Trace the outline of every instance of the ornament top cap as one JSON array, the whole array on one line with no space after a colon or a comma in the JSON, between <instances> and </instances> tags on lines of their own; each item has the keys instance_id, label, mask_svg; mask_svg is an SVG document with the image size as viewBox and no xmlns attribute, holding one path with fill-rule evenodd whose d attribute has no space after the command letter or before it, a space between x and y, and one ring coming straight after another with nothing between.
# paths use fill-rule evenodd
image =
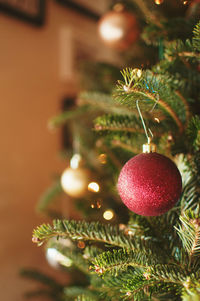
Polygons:
<instances>
[{"instance_id":1,"label":"ornament top cap","mask_svg":"<svg viewBox=\"0 0 200 301\"><path fill-rule=\"evenodd\" d=\"M70 167L73 169L75 169L79 168L82 162L82 158L80 154L74 154L71 159L70 162Z\"/></svg>"},{"instance_id":2,"label":"ornament top cap","mask_svg":"<svg viewBox=\"0 0 200 301\"><path fill-rule=\"evenodd\" d=\"M125 8L123 4L121 3L116 3L113 8L114 11L119 13L120 12L124 11Z\"/></svg>"},{"instance_id":3,"label":"ornament top cap","mask_svg":"<svg viewBox=\"0 0 200 301\"><path fill-rule=\"evenodd\" d=\"M143 145L143 153L147 153L156 152L156 145L155 144L151 142L151 138L149 136L148 138L148 142L144 144Z\"/></svg>"}]
</instances>

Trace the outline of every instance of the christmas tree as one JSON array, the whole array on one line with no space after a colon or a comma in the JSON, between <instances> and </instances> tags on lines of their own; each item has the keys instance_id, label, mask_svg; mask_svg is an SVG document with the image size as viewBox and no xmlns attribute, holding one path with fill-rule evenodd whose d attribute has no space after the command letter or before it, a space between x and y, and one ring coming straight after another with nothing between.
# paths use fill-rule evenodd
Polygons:
<instances>
[{"instance_id":1,"label":"christmas tree","mask_svg":"<svg viewBox=\"0 0 200 301\"><path fill-rule=\"evenodd\" d=\"M110 224L97 221L55 219L52 224L39 225L33 232L33 241L39 245L47 242L49 248L55 248L63 258L59 261L64 267L75 266L85 277L82 284L63 287L54 283L54 300L200 300L200 210L199 206L200 196L200 121L199 90L200 76L199 72L200 56L200 24L197 20L197 11L191 8L197 3L191 3L183 17L169 18L155 9L152 11L148 6L148 1L136 1L132 3L137 6L147 19L142 35L144 42L160 49L160 59L149 68L124 68L121 73L122 77L112 91L106 84L106 79L100 88L94 85L89 91L80 93L78 107L59 116L53 120L54 124L62 124L76 117L94 115L94 126L96 142L93 146L94 152L105 153L109 163L103 168L107 181L104 196L116 203L119 218ZM114 70L105 65L99 65L99 75L101 70ZM126 38L120 46L127 47ZM119 195L124 203L130 210L120 203ZM145 144L143 155L141 150L142 144ZM129 217L122 212L129 212Z\"/></svg>"}]
</instances>

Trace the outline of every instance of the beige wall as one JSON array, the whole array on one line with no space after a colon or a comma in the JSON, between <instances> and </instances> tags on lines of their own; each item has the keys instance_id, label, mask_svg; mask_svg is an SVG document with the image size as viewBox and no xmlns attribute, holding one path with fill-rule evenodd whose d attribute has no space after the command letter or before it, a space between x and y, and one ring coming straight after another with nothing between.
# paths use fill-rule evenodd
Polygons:
<instances>
[{"instance_id":1,"label":"beige wall","mask_svg":"<svg viewBox=\"0 0 200 301\"><path fill-rule=\"evenodd\" d=\"M97 37L95 24L60 6L53 1L48 0L46 24L40 29L1 14L0 19L0 142L0 237L1 241L0 252L0 265L1 269L0 284L1 300L8 301L16 301L23 300L22 294L32 284L18 277L18 270L22 267L40 267L44 270L48 269L42 250L31 243L32 228L44 221L44 217L37 216L35 212L35 206L39 196L51 181L51 175L63 169L64 165L59 159L57 154L60 147L60 140L59 133L50 133L47 129L47 120L59 111L62 96L69 93L74 93L73 79L69 80L63 79L60 73L60 44L60 30L69 26L77 33L75 39L88 39L89 46L94 43L97 48L102 47ZM104 50L99 52L99 59L102 52L108 60L110 54Z\"/></svg>"}]
</instances>

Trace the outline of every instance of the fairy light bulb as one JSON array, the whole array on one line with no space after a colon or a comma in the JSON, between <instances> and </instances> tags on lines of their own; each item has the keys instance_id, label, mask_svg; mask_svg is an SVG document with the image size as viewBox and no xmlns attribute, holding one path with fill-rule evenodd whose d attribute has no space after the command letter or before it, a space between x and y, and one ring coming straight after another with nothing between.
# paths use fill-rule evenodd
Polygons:
<instances>
[{"instance_id":1,"label":"fairy light bulb","mask_svg":"<svg viewBox=\"0 0 200 301\"><path fill-rule=\"evenodd\" d=\"M160 5L165 1L163 0L154 0L155 4Z\"/></svg>"},{"instance_id":2,"label":"fairy light bulb","mask_svg":"<svg viewBox=\"0 0 200 301\"><path fill-rule=\"evenodd\" d=\"M110 209L106 210L103 214L103 218L106 220L110 220L114 217L114 213L113 210Z\"/></svg>"},{"instance_id":3,"label":"fairy light bulb","mask_svg":"<svg viewBox=\"0 0 200 301\"><path fill-rule=\"evenodd\" d=\"M98 158L99 162L102 164L106 164L107 162L107 155L103 153L99 155Z\"/></svg>"},{"instance_id":4,"label":"fairy light bulb","mask_svg":"<svg viewBox=\"0 0 200 301\"><path fill-rule=\"evenodd\" d=\"M102 200L100 199L96 199L98 200L94 200L90 203L92 204L90 205L92 209L100 209L102 205Z\"/></svg>"},{"instance_id":5,"label":"fairy light bulb","mask_svg":"<svg viewBox=\"0 0 200 301\"><path fill-rule=\"evenodd\" d=\"M90 182L88 185L88 190L92 192L95 192L96 193L100 191L100 187L98 183L94 182Z\"/></svg>"},{"instance_id":6,"label":"fairy light bulb","mask_svg":"<svg viewBox=\"0 0 200 301\"><path fill-rule=\"evenodd\" d=\"M155 117L154 119L157 123L161 123L160 122L159 118Z\"/></svg>"}]
</instances>

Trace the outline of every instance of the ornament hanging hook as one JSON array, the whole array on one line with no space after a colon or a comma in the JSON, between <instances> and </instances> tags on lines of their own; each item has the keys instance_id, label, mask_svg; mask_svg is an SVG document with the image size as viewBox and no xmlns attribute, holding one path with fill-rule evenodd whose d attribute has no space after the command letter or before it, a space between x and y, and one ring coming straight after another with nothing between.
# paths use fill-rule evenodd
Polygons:
<instances>
[{"instance_id":1,"label":"ornament hanging hook","mask_svg":"<svg viewBox=\"0 0 200 301\"><path fill-rule=\"evenodd\" d=\"M148 143L152 142L151 141L151 138L153 138L153 134L151 130L149 129L151 128L148 128L149 134L150 132L151 137L148 135L147 128L143 117L139 106L139 100L136 100L136 105L139 115L141 119L142 123L145 133L145 134L147 138Z\"/></svg>"},{"instance_id":2,"label":"ornament hanging hook","mask_svg":"<svg viewBox=\"0 0 200 301\"><path fill-rule=\"evenodd\" d=\"M143 117L139 106L139 100L136 100L136 105L139 115L141 119L142 123L145 133L145 134L147 138L147 143L143 145L143 153L148 153L157 151L156 150L156 146L151 141L153 137L153 134L150 128L148 128L148 130L151 136L148 135L147 128Z\"/></svg>"}]
</instances>

